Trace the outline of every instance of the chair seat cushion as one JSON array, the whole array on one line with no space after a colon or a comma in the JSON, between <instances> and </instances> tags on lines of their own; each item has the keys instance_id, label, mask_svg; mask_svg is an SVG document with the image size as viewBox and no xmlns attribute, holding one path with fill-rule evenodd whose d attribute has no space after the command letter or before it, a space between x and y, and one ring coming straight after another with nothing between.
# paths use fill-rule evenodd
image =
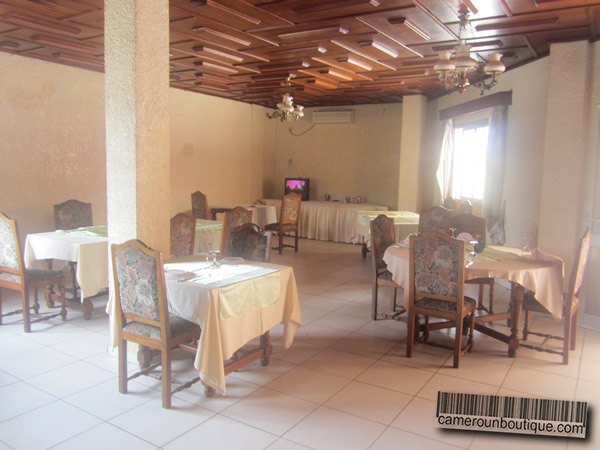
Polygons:
<instances>
[{"instance_id":1,"label":"chair seat cushion","mask_svg":"<svg viewBox=\"0 0 600 450\"><path fill-rule=\"evenodd\" d=\"M197 324L193 323L173 314L169 313L171 338L175 338L181 336L192 333L200 332L200 328ZM150 338L159 341L161 340L160 328L139 322L131 321L123 329L123 331L141 336Z\"/></svg>"},{"instance_id":2,"label":"chair seat cushion","mask_svg":"<svg viewBox=\"0 0 600 450\"><path fill-rule=\"evenodd\" d=\"M33 284L45 281L50 281L59 280L64 277L63 271L37 270L26 270L25 273L26 282ZM0 280L9 282L17 284L21 284L21 279L19 275L8 273L0 273Z\"/></svg>"},{"instance_id":3,"label":"chair seat cushion","mask_svg":"<svg viewBox=\"0 0 600 450\"><path fill-rule=\"evenodd\" d=\"M433 310L447 312L457 312L456 303L437 299L429 298L425 297L415 301L415 306L419 308L423 308ZM474 299L464 296L465 304L465 310L470 311L475 310L477 303Z\"/></svg>"}]
</instances>

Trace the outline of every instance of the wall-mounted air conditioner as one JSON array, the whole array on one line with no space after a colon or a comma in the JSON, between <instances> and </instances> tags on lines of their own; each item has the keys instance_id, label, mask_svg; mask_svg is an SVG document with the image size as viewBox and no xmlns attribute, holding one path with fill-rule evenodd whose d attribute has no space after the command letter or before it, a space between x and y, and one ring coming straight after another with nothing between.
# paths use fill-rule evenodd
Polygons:
<instances>
[{"instance_id":1,"label":"wall-mounted air conditioner","mask_svg":"<svg viewBox=\"0 0 600 450\"><path fill-rule=\"evenodd\" d=\"M354 110L331 110L327 111L324 110L320 111L312 111L312 122L318 124L343 124L352 123L354 118Z\"/></svg>"}]
</instances>

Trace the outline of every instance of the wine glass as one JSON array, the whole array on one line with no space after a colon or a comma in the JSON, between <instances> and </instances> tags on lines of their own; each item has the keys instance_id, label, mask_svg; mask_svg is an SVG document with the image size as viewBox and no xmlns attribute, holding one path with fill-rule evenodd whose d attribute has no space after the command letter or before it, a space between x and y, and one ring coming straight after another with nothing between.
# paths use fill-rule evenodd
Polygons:
<instances>
[{"instance_id":1,"label":"wine glass","mask_svg":"<svg viewBox=\"0 0 600 450\"><path fill-rule=\"evenodd\" d=\"M451 236L452 238L456 238L456 231L457 229L453 227L452 227L450 228L449 228L451 232Z\"/></svg>"},{"instance_id":2,"label":"wine glass","mask_svg":"<svg viewBox=\"0 0 600 450\"><path fill-rule=\"evenodd\" d=\"M521 251L521 255L524 256L529 255L531 254L530 239L527 237L525 237L524 240L524 244Z\"/></svg>"},{"instance_id":3,"label":"wine glass","mask_svg":"<svg viewBox=\"0 0 600 450\"><path fill-rule=\"evenodd\" d=\"M218 268L220 265L217 259L220 254L220 251L218 250L211 250L208 252L210 257L211 263L210 267L213 268Z\"/></svg>"}]
</instances>

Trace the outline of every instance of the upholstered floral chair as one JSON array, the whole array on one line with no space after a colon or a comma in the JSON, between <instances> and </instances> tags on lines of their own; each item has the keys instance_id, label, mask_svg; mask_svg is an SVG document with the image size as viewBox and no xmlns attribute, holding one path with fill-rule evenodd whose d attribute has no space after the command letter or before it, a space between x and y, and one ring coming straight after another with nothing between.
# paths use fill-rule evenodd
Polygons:
<instances>
[{"instance_id":1,"label":"upholstered floral chair","mask_svg":"<svg viewBox=\"0 0 600 450\"><path fill-rule=\"evenodd\" d=\"M421 212L419 218L419 226L418 231L421 233L425 233L435 231L447 233L447 219L454 214L454 210L448 209L442 206L436 206Z\"/></svg>"},{"instance_id":2,"label":"upholstered floral chair","mask_svg":"<svg viewBox=\"0 0 600 450\"><path fill-rule=\"evenodd\" d=\"M371 314L373 320L384 319L392 319L406 311L404 307L397 304L397 291L400 286L392 280L392 273L387 270L387 265L383 259L385 251L389 246L395 244L395 237L394 220L380 213L370 224L372 263L373 284L372 285L372 303ZM387 286L393 288L393 302L392 311L387 313L378 313L378 294L380 286Z\"/></svg>"},{"instance_id":3,"label":"upholstered floral chair","mask_svg":"<svg viewBox=\"0 0 600 450\"><path fill-rule=\"evenodd\" d=\"M445 327L456 327L453 346L454 356L453 366L458 368L460 356L472 348L474 323L474 312L476 308L476 300L464 296L465 242L449 237L446 233L432 232L410 237L410 270L407 351L407 357L411 357L415 339L416 315L425 316L425 338L427 342L429 321L430 317L445 319ZM464 349L462 345L463 327L465 321L469 327L469 334L467 343Z\"/></svg>"},{"instance_id":4,"label":"upholstered floral chair","mask_svg":"<svg viewBox=\"0 0 600 450\"><path fill-rule=\"evenodd\" d=\"M142 374L146 375L160 365L162 366L162 408L170 408L172 392L171 360L173 350L183 344L195 342L199 339L201 330L198 325L168 312L168 307L166 295L162 253L149 248L140 240L131 240L119 245L112 244L111 249L117 320L119 359L119 392L127 393L127 385L129 380ZM152 365L129 377L127 369L127 341L161 351L160 363Z\"/></svg>"},{"instance_id":5,"label":"upholstered floral chair","mask_svg":"<svg viewBox=\"0 0 600 450\"><path fill-rule=\"evenodd\" d=\"M576 343L576 332L578 325L578 315L580 303L581 291L589 257L591 242L591 232L589 228L584 232L575 256L569 286L568 292L563 294L563 308L561 320L563 332L561 336L530 330L530 312L536 312L550 317L549 312L535 299L535 293L531 291L526 291L524 296L523 307L525 314L525 321L523 331L523 338L526 342L529 334L544 338L540 343L524 342L520 345L534 350L561 355L563 364L568 364L569 356L569 350L574 350ZM562 349L547 345L554 340L562 341Z\"/></svg>"},{"instance_id":6,"label":"upholstered floral chair","mask_svg":"<svg viewBox=\"0 0 600 450\"><path fill-rule=\"evenodd\" d=\"M22 313L25 333L31 332L31 324L59 316L65 321L67 314L65 302L64 275L62 271L40 270L31 270L24 267L19 241L17 222L0 212L0 324L2 324L2 317L14 314ZM40 314L38 295L38 289L44 287L48 288L53 285L58 285L61 296L60 312L51 312ZM20 292L22 300L22 309L3 314L1 292L3 288ZM34 289L34 304L30 305L30 289ZM33 309L34 319L31 313Z\"/></svg>"},{"instance_id":7,"label":"upholstered floral chair","mask_svg":"<svg viewBox=\"0 0 600 450\"><path fill-rule=\"evenodd\" d=\"M229 245L226 246L227 248L226 256L241 257L245 259L250 260L266 262L270 262L271 248L271 233L263 230L258 225L251 223L247 223L232 229L229 235Z\"/></svg>"},{"instance_id":8,"label":"upholstered floral chair","mask_svg":"<svg viewBox=\"0 0 600 450\"><path fill-rule=\"evenodd\" d=\"M230 238L230 234L233 229L252 222L252 211L239 206L231 210L225 212L223 216L223 227L221 243L221 254L226 255L230 253L228 246L231 242Z\"/></svg>"},{"instance_id":9,"label":"upholstered floral chair","mask_svg":"<svg viewBox=\"0 0 600 450\"><path fill-rule=\"evenodd\" d=\"M278 223L268 224L265 228L266 230L278 235L279 239L279 246L275 248L281 254L284 247L294 248L296 253L298 250L299 226L300 222L301 198L302 198L301 194L291 193L283 196L282 201L280 215L280 220ZM285 244L284 243L283 237L285 233L294 233L294 246Z\"/></svg>"},{"instance_id":10,"label":"upholstered floral chair","mask_svg":"<svg viewBox=\"0 0 600 450\"><path fill-rule=\"evenodd\" d=\"M210 219L208 209L207 196L199 191L197 191L191 194L192 208L192 213L196 218L203 219Z\"/></svg>"},{"instance_id":11,"label":"upholstered floral chair","mask_svg":"<svg viewBox=\"0 0 600 450\"><path fill-rule=\"evenodd\" d=\"M54 213L56 230L69 230L93 225L92 214L92 207L91 203L87 203L72 199L60 204L54 205Z\"/></svg>"},{"instance_id":12,"label":"upholstered floral chair","mask_svg":"<svg viewBox=\"0 0 600 450\"><path fill-rule=\"evenodd\" d=\"M170 234L171 256L175 258L192 255L193 254L195 238L196 219L194 216L184 213L180 213L170 219Z\"/></svg>"}]
</instances>

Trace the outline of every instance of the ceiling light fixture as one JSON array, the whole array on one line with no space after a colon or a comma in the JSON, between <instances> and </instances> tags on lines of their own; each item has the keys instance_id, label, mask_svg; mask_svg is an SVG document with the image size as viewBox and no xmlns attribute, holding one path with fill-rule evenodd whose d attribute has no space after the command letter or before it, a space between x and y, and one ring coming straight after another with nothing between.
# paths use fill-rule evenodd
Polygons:
<instances>
[{"instance_id":1,"label":"ceiling light fixture","mask_svg":"<svg viewBox=\"0 0 600 450\"><path fill-rule=\"evenodd\" d=\"M277 104L277 110L270 114L268 113L265 115L270 119L280 119L281 122L290 121L294 121L304 116L303 109L304 107L300 105L293 106L293 98L289 92L285 92L281 102ZM290 74L286 79L285 87L288 88L291 86L290 82L292 75Z\"/></svg>"},{"instance_id":2,"label":"ceiling light fixture","mask_svg":"<svg viewBox=\"0 0 600 450\"><path fill-rule=\"evenodd\" d=\"M372 70L372 66L353 57L354 56L348 56L350 57L346 58L344 62L347 62L358 67L360 67L364 69L365 70L370 71Z\"/></svg>"},{"instance_id":3,"label":"ceiling light fixture","mask_svg":"<svg viewBox=\"0 0 600 450\"><path fill-rule=\"evenodd\" d=\"M488 62L483 67L475 60L470 55L471 46L467 45L462 35L469 23L469 13L462 13L459 15L460 27L458 36L459 40L459 45L453 50L439 52L440 60L434 65L434 69L447 90L457 89L459 93L463 94L466 90L468 86L473 85L481 89L481 94L495 86L497 83L497 76L505 71L506 67L501 60L502 54L498 53L491 54ZM455 57L451 59L453 52Z\"/></svg>"},{"instance_id":4,"label":"ceiling light fixture","mask_svg":"<svg viewBox=\"0 0 600 450\"><path fill-rule=\"evenodd\" d=\"M364 46L370 46L384 53L385 53L393 58L397 58L399 54L395 51L375 41L364 41L359 43L359 45Z\"/></svg>"}]
</instances>

